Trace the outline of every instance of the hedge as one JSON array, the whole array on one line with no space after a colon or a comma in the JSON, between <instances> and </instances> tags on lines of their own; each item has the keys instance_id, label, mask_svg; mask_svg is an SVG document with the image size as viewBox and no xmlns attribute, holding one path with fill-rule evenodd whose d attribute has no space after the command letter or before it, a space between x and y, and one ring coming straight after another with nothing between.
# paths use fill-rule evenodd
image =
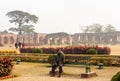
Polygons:
<instances>
[{"instance_id":1,"label":"hedge","mask_svg":"<svg viewBox=\"0 0 120 81\"><path fill-rule=\"evenodd\" d=\"M0 77L7 76L11 74L13 67L12 59L10 57L4 56L6 57L0 57Z\"/></svg>"},{"instance_id":2,"label":"hedge","mask_svg":"<svg viewBox=\"0 0 120 81\"><path fill-rule=\"evenodd\" d=\"M87 54L87 50L91 49L95 49L97 52L97 54L105 54L109 55L111 51L111 49L110 48L105 46L106 47L92 46L68 46L64 47L55 47L57 48L50 47L46 48L48 47L44 48L46 47L42 48L37 48L38 49L42 50L43 53L50 54L55 54L59 48L62 49L65 54ZM36 48L21 48L20 51L22 53L34 53L33 49L34 51ZM37 51L37 53L38 53L38 52Z\"/></svg>"}]
</instances>

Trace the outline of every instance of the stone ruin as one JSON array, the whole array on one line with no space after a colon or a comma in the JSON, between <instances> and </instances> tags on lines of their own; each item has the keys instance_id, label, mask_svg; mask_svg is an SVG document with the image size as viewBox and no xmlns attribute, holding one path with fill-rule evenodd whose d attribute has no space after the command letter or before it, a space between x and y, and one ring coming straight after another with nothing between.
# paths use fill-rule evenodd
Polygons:
<instances>
[{"instance_id":1,"label":"stone ruin","mask_svg":"<svg viewBox=\"0 0 120 81\"><path fill-rule=\"evenodd\" d=\"M17 35L12 33L2 32L0 34L0 46L10 45L14 45L18 40L22 43L23 43L27 46L33 46L48 45L75 45L88 44L92 45L96 44L94 45L101 44L109 44L113 45L120 44L120 31L116 31L116 32L98 33L82 33L68 34L63 32L55 33L47 34L43 33L27 34Z\"/></svg>"}]
</instances>

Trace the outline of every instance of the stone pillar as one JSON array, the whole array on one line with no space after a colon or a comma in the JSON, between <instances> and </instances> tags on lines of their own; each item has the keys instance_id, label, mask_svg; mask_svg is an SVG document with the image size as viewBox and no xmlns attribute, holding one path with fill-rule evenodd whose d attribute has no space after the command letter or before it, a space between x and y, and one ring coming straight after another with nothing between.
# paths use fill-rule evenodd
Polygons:
<instances>
[{"instance_id":1,"label":"stone pillar","mask_svg":"<svg viewBox=\"0 0 120 81\"><path fill-rule=\"evenodd\" d=\"M58 42L59 38L55 38L54 41L55 45L58 45Z\"/></svg>"},{"instance_id":2,"label":"stone pillar","mask_svg":"<svg viewBox=\"0 0 120 81\"><path fill-rule=\"evenodd\" d=\"M62 45L66 44L65 43L65 39L63 37L61 40Z\"/></svg>"}]
</instances>

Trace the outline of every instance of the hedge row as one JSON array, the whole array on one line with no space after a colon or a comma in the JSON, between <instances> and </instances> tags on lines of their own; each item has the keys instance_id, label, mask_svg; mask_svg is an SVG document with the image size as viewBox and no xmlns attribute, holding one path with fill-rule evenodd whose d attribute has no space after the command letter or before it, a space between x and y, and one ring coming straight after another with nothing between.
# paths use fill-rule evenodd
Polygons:
<instances>
[{"instance_id":1,"label":"hedge row","mask_svg":"<svg viewBox=\"0 0 120 81\"><path fill-rule=\"evenodd\" d=\"M110 48L105 46L106 47L94 46L67 46L65 47L60 47L52 48L54 47L44 48L46 47L42 48L38 48L36 49L42 50L42 52L47 54L52 54L56 53L58 49L62 49L65 54L89 54L86 52L90 49L95 49L97 52L97 54L110 54L111 50ZM34 51L36 48L21 48L20 51L22 53L34 53ZM38 51L37 53L39 53ZM41 53L41 52L40 52L40 53Z\"/></svg>"},{"instance_id":2,"label":"hedge row","mask_svg":"<svg viewBox=\"0 0 120 81\"><path fill-rule=\"evenodd\" d=\"M116 56L106 55L81 55L73 54L75 55L71 54L65 54L65 64L69 64L69 63L74 64L78 63L76 64L84 64L88 62L93 65L99 65L97 64L102 63L106 66L120 66L120 56ZM10 57L15 61L19 60L27 62L38 62L42 63L46 62L50 62L50 61L52 57L50 58L48 58L52 55L52 56L56 54L35 54L30 53L30 54L23 53L21 54L9 54L8 56ZM1 58L2 57L7 55L6 54L2 54Z\"/></svg>"},{"instance_id":3,"label":"hedge row","mask_svg":"<svg viewBox=\"0 0 120 81\"><path fill-rule=\"evenodd\" d=\"M10 57L4 56L6 57L0 57L0 77L7 76L11 74L13 67L12 59Z\"/></svg>"},{"instance_id":4,"label":"hedge row","mask_svg":"<svg viewBox=\"0 0 120 81\"><path fill-rule=\"evenodd\" d=\"M20 52L23 53L43 53L43 50L40 48L20 48Z\"/></svg>"},{"instance_id":5,"label":"hedge row","mask_svg":"<svg viewBox=\"0 0 120 81\"><path fill-rule=\"evenodd\" d=\"M112 77L111 81L120 81L120 71L118 72Z\"/></svg>"},{"instance_id":6,"label":"hedge row","mask_svg":"<svg viewBox=\"0 0 120 81\"><path fill-rule=\"evenodd\" d=\"M17 53L17 51L15 50L0 50L0 54L5 53Z\"/></svg>"}]
</instances>

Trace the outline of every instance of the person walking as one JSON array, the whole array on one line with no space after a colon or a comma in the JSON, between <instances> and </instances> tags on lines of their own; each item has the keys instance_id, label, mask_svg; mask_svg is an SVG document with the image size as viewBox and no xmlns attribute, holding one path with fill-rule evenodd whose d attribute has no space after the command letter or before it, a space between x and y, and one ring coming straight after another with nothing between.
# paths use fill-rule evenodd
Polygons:
<instances>
[{"instance_id":1,"label":"person walking","mask_svg":"<svg viewBox=\"0 0 120 81\"><path fill-rule=\"evenodd\" d=\"M63 71L62 66L64 65L65 57L63 51L60 49L58 49L58 51L54 61L52 65L51 77L52 76L56 75L55 74L55 71L57 67L59 68L59 72L57 77L61 77L61 75Z\"/></svg>"}]
</instances>

